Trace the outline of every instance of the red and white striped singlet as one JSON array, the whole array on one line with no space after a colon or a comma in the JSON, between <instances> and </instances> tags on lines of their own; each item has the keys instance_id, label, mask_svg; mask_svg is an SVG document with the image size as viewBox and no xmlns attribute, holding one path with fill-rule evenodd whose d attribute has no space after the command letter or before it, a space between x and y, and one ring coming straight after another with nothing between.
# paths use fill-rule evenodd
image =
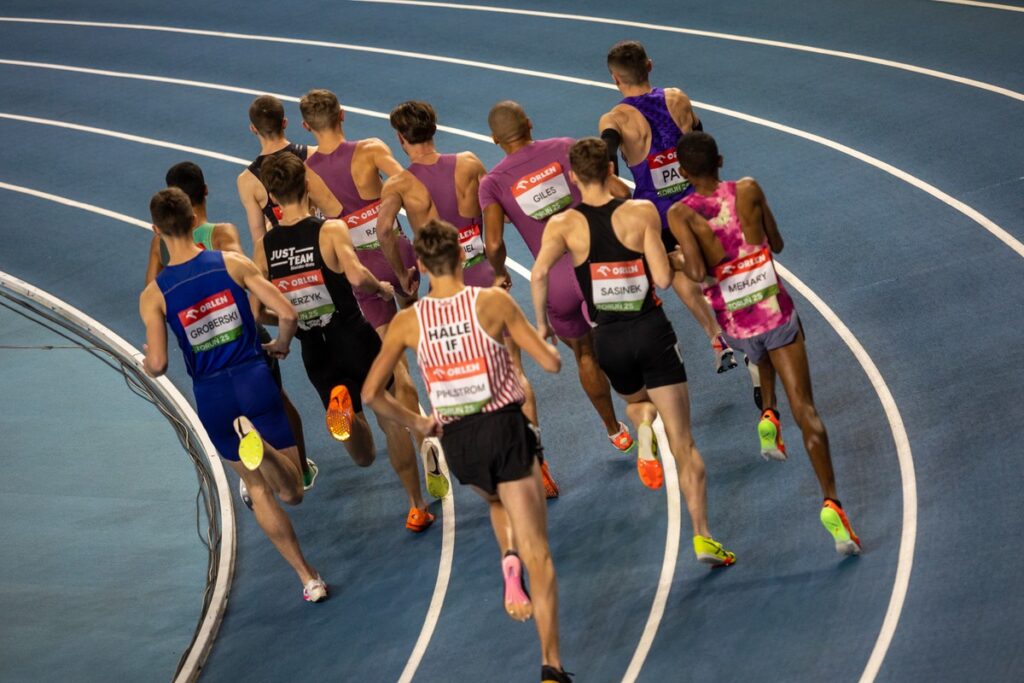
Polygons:
<instances>
[{"instance_id":1,"label":"red and white striped singlet","mask_svg":"<svg viewBox=\"0 0 1024 683\"><path fill-rule=\"evenodd\" d=\"M443 423L449 423L467 415L492 412L512 403L523 403L525 396L506 347L487 333L481 326L477 316L476 303L480 288L466 287L462 291L448 298L425 297L414 304L420 327L420 338L417 348L417 360L428 391L434 416Z\"/></svg>"}]
</instances>

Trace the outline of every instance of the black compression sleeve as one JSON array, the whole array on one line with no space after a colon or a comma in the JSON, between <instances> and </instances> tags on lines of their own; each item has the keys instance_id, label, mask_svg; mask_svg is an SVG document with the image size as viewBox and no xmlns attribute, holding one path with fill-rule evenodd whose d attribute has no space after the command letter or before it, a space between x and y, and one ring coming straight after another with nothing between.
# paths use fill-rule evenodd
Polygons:
<instances>
[{"instance_id":1,"label":"black compression sleeve","mask_svg":"<svg viewBox=\"0 0 1024 683\"><path fill-rule=\"evenodd\" d=\"M618 150L621 143L621 135L616 129L606 128L601 133L600 137L606 144L608 148L608 155L609 159L614 165L614 171L617 176L619 174L618 155Z\"/></svg>"}]
</instances>

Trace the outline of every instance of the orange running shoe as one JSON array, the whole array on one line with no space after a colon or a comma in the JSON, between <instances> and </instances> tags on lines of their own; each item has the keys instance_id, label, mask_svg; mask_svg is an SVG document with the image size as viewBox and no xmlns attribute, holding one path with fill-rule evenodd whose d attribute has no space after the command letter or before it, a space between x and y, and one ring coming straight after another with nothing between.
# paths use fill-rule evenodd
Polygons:
<instances>
[{"instance_id":1,"label":"orange running shoe","mask_svg":"<svg viewBox=\"0 0 1024 683\"><path fill-rule=\"evenodd\" d=\"M861 551L860 540L854 532L846 515L842 508L837 502L830 499L825 499L820 515L821 522L834 538L836 551L841 555L859 555Z\"/></svg>"},{"instance_id":2,"label":"orange running shoe","mask_svg":"<svg viewBox=\"0 0 1024 683\"><path fill-rule=\"evenodd\" d=\"M331 394L326 414L326 425L332 437L339 441L345 441L349 439L351 432L351 426L354 413L351 397L346 386L338 385L333 388Z\"/></svg>"},{"instance_id":3,"label":"orange running shoe","mask_svg":"<svg viewBox=\"0 0 1024 683\"><path fill-rule=\"evenodd\" d=\"M549 470L547 462L544 460L541 464L542 481L546 498L551 499L558 498L560 494L560 490L557 484L552 477Z\"/></svg>"},{"instance_id":4,"label":"orange running shoe","mask_svg":"<svg viewBox=\"0 0 1024 683\"><path fill-rule=\"evenodd\" d=\"M634 444L633 438L630 434L627 426L620 421L619 424L620 429L615 435L607 435L612 444L621 452L629 452L632 448Z\"/></svg>"},{"instance_id":5,"label":"orange running shoe","mask_svg":"<svg viewBox=\"0 0 1024 683\"><path fill-rule=\"evenodd\" d=\"M421 510L414 507L409 510L406 523L406 528L412 532L419 533L424 531L431 526L435 520L435 516L426 510Z\"/></svg>"},{"instance_id":6,"label":"orange running shoe","mask_svg":"<svg viewBox=\"0 0 1024 683\"><path fill-rule=\"evenodd\" d=\"M662 466L656 456L657 452L657 441L650 424L642 423L638 430L639 448L637 458L637 468L640 479L644 485L653 490L660 489L664 483L664 474Z\"/></svg>"}]
</instances>

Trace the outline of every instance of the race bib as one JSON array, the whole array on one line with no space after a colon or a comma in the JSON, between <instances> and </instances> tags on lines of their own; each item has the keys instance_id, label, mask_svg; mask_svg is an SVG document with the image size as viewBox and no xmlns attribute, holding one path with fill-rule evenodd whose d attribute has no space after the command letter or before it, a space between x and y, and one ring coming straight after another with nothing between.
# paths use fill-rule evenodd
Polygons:
<instances>
[{"instance_id":1,"label":"race bib","mask_svg":"<svg viewBox=\"0 0 1024 683\"><path fill-rule=\"evenodd\" d=\"M647 158L647 163L650 173L652 182L659 197L674 195L684 191L689 186L689 182L681 174L677 153L674 149L650 154Z\"/></svg>"},{"instance_id":2,"label":"race bib","mask_svg":"<svg viewBox=\"0 0 1024 683\"><path fill-rule=\"evenodd\" d=\"M378 249L379 245L377 233L377 222L380 206L379 200L359 210L342 217L348 228L351 239L356 249L361 250Z\"/></svg>"},{"instance_id":3,"label":"race bib","mask_svg":"<svg viewBox=\"0 0 1024 683\"><path fill-rule=\"evenodd\" d=\"M447 365L429 367L427 373L431 405L439 414L447 416L464 416L479 413L492 397L485 358L479 357L465 362L457 362Z\"/></svg>"},{"instance_id":4,"label":"race bib","mask_svg":"<svg viewBox=\"0 0 1024 683\"><path fill-rule=\"evenodd\" d=\"M335 310L335 305L326 287L321 269L315 269L274 279L273 282L289 301L296 310L298 316L300 329L306 330L326 325L330 320Z\"/></svg>"},{"instance_id":5,"label":"race bib","mask_svg":"<svg viewBox=\"0 0 1024 683\"><path fill-rule=\"evenodd\" d=\"M727 263L721 264L715 268L715 276L718 281L720 290L728 311L735 311L747 308L778 294L779 288L770 251L766 246L757 252Z\"/></svg>"},{"instance_id":6,"label":"race bib","mask_svg":"<svg viewBox=\"0 0 1024 683\"><path fill-rule=\"evenodd\" d=\"M590 263L593 302L598 310L623 312L636 312L641 310L649 287L642 258L630 261L616 262Z\"/></svg>"},{"instance_id":7,"label":"race bib","mask_svg":"<svg viewBox=\"0 0 1024 683\"><path fill-rule=\"evenodd\" d=\"M512 188L514 198L524 213L537 220L541 220L569 206L572 201L571 193L560 163L554 162L547 166L521 178Z\"/></svg>"},{"instance_id":8,"label":"race bib","mask_svg":"<svg viewBox=\"0 0 1024 683\"><path fill-rule=\"evenodd\" d=\"M464 252L463 269L468 268L481 262L485 257L481 226L475 223L458 230L458 235L459 243Z\"/></svg>"},{"instance_id":9,"label":"race bib","mask_svg":"<svg viewBox=\"0 0 1024 683\"><path fill-rule=\"evenodd\" d=\"M232 291L225 289L178 313L179 320L184 328L194 353L200 353L231 342L242 336L243 324Z\"/></svg>"}]
</instances>

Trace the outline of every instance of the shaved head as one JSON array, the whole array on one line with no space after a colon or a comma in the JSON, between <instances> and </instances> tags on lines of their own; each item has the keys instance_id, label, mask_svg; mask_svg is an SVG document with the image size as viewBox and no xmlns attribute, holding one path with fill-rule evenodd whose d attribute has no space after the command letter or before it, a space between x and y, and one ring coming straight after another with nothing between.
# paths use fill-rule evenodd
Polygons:
<instances>
[{"instance_id":1,"label":"shaved head","mask_svg":"<svg viewBox=\"0 0 1024 683\"><path fill-rule=\"evenodd\" d=\"M508 144L520 140L529 138L531 126L528 117L520 104L509 99L498 103L491 108L488 117L488 123L493 136L498 144Z\"/></svg>"}]
</instances>

